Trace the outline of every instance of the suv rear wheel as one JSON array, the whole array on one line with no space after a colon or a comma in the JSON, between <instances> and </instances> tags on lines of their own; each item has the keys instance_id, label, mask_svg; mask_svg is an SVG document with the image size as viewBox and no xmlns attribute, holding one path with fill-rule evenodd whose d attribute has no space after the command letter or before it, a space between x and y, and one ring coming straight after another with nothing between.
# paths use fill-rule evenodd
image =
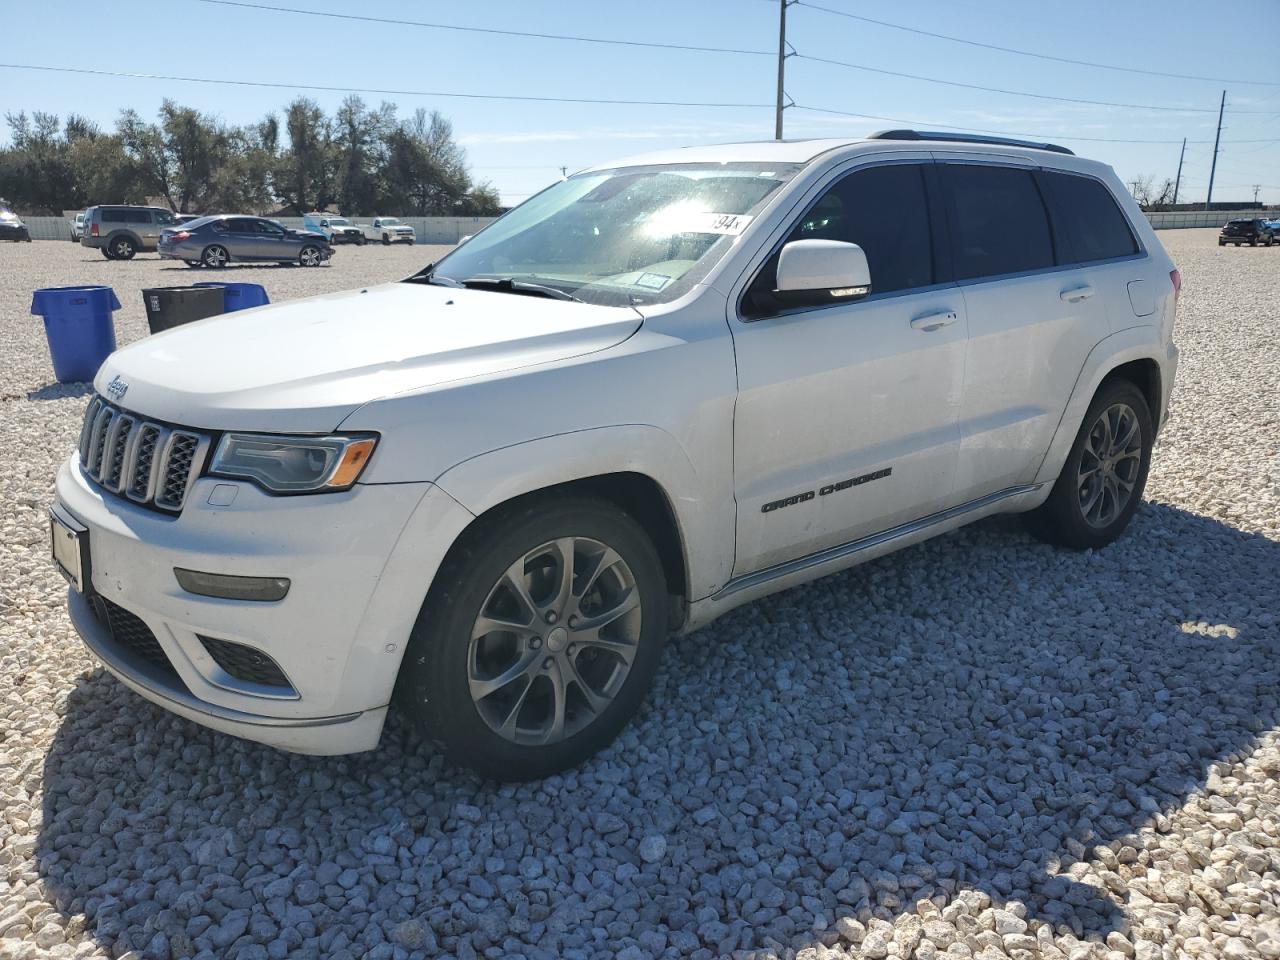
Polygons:
<instances>
[{"instance_id":1,"label":"suv rear wheel","mask_svg":"<svg viewBox=\"0 0 1280 960\"><path fill-rule=\"evenodd\" d=\"M636 520L605 501L564 497L500 512L467 533L442 566L411 635L398 684L397 699L425 734L442 744L448 758L494 780L538 779L579 764L610 743L640 706L655 673L667 632L666 578L654 546Z\"/></svg>"},{"instance_id":2,"label":"suv rear wheel","mask_svg":"<svg viewBox=\"0 0 1280 960\"><path fill-rule=\"evenodd\" d=\"M1126 379L1105 380L1091 404L1070 453L1047 501L1024 518L1032 534L1047 542L1076 549L1099 548L1112 542L1124 532L1141 498L1147 478L1154 435L1150 411L1142 391Z\"/></svg>"},{"instance_id":3,"label":"suv rear wheel","mask_svg":"<svg viewBox=\"0 0 1280 960\"><path fill-rule=\"evenodd\" d=\"M110 252L111 259L124 260L129 260L133 258L137 251L137 247L134 241L130 237L122 236L111 239L108 245Z\"/></svg>"}]
</instances>

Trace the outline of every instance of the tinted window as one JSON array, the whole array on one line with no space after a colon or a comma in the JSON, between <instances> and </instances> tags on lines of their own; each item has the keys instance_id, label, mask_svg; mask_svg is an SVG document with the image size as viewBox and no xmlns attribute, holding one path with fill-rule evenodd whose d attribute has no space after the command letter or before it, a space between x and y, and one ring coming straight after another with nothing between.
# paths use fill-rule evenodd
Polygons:
<instances>
[{"instance_id":1,"label":"tinted window","mask_svg":"<svg viewBox=\"0 0 1280 960\"><path fill-rule=\"evenodd\" d=\"M942 164L940 168L948 196L954 264L957 279L969 279L1046 268L1054 265L1054 253L1046 211L1033 175L1027 170L971 164Z\"/></svg>"},{"instance_id":2,"label":"tinted window","mask_svg":"<svg viewBox=\"0 0 1280 960\"><path fill-rule=\"evenodd\" d=\"M1139 249L1126 218L1105 186L1099 182L1082 176L1046 172L1041 174L1055 227L1063 245L1059 258L1061 262L1083 262L1132 255Z\"/></svg>"},{"instance_id":3,"label":"tinted window","mask_svg":"<svg viewBox=\"0 0 1280 960\"><path fill-rule=\"evenodd\" d=\"M109 223L126 222L124 218L124 211L109 209L103 209L100 213L100 219L102 223Z\"/></svg>"},{"instance_id":4,"label":"tinted window","mask_svg":"<svg viewBox=\"0 0 1280 960\"><path fill-rule=\"evenodd\" d=\"M931 229L923 169L916 164L890 164L853 172L832 185L804 215L785 240L826 239L857 243L866 254L874 293L885 293L929 285L934 282ZM755 316L778 311L780 307L771 294L776 287L777 253L767 261L743 300L744 313Z\"/></svg>"},{"instance_id":5,"label":"tinted window","mask_svg":"<svg viewBox=\"0 0 1280 960\"><path fill-rule=\"evenodd\" d=\"M246 218L232 218L227 221L228 226L227 229L235 233L257 233L258 231L256 222Z\"/></svg>"}]
</instances>

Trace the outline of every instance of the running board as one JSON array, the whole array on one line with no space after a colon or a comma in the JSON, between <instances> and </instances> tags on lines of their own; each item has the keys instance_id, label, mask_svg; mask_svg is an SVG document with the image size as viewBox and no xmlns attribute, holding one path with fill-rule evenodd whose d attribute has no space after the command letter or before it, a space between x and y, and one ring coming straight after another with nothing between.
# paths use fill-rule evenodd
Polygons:
<instances>
[{"instance_id":1,"label":"running board","mask_svg":"<svg viewBox=\"0 0 1280 960\"><path fill-rule=\"evenodd\" d=\"M712 598L718 600L769 581L794 574L835 561L845 559L867 550L926 530L930 527L956 519L968 513L983 509L1003 500L1032 492L1044 485L1035 483L1015 486L899 526L853 541L785 562L731 580Z\"/></svg>"}]
</instances>

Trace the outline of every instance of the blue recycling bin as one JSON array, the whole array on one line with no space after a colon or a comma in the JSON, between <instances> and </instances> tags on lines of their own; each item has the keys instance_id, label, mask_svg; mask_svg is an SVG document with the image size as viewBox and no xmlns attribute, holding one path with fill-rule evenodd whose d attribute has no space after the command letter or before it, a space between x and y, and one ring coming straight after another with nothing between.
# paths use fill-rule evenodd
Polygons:
<instances>
[{"instance_id":1,"label":"blue recycling bin","mask_svg":"<svg viewBox=\"0 0 1280 960\"><path fill-rule=\"evenodd\" d=\"M224 292L224 312L227 313L268 304L269 299L264 288L259 284L236 282L200 282L193 285L197 287L222 287Z\"/></svg>"},{"instance_id":2,"label":"blue recycling bin","mask_svg":"<svg viewBox=\"0 0 1280 960\"><path fill-rule=\"evenodd\" d=\"M61 383L92 381L102 363L116 348L113 314L121 305L112 288L105 286L70 286L34 290L30 313L42 317L56 379Z\"/></svg>"}]
</instances>

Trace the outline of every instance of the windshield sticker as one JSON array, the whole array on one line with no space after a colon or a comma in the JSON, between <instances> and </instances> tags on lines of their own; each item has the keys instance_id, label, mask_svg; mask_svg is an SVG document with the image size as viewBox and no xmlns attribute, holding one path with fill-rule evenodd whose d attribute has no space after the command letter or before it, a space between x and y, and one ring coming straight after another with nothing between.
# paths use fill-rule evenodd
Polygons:
<instances>
[{"instance_id":1,"label":"windshield sticker","mask_svg":"<svg viewBox=\"0 0 1280 960\"><path fill-rule=\"evenodd\" d=\"M646 224L646 233L652 236L669 236L682 233L694 233L729 236L736 236L742 233L752 220L752 216L747 215L669 208L658 212L649 218Z\"/></svg>"},{"instance_id":2,"label":"windshield sticker","mask_svg":"<svg viewBox=\"0 0 1280 960\"><path fill-rule=\"evenodd\" d=\"M672 278L666 275L655 273L643 273L634 281L634 285L656 290L661 290Z\"/></svg>"}]
</instances>

